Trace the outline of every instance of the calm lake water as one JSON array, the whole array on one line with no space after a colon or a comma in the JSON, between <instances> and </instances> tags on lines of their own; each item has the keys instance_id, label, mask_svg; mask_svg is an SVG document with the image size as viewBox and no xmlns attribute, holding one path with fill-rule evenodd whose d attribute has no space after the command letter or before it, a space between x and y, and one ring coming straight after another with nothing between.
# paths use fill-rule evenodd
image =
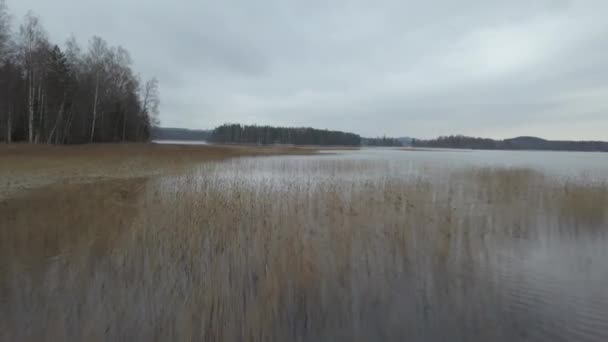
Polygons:
<instances>
[{"instance_id":1,"label":"calm lake water","mask_svg":"<svg viewBox=\"0 0 608 342\"><path fill-rule=\"evenodd\" d=\"M328 151L323 153L337 153L337 158L342 158L358 160L383 161L399 164L401 168L414 168L427 167L435 169L453 169L473 167L497 167L520 168L531 168L554 176L575 177L589 177L599 180L608 180L608 153L594 152L585 153L571 152L523 151L456 150L418 150L406 151L394 149L376 149L370 148L357 151Z\"/></svg>"},{"instance_id":2,"label":"calm lake water","mask_svg":"<svg viewBox=\"0 0 608 342\"><path fill-rule=\"evenodd\" d=\"M294 182L298 180L309 183L324 182L329 179L333 181L376 179L395 177L402 179L421 176L438 183L445 181L450 173L477 168L531 169L561 182L568 181L602 184L608 182L608 153L537 152L527 151L478 151L460 150L406 151L394 149L371 148L358 150L324 151L312 156L280 156L260 158L240 158L223 163L218 176L224 178L239 177L243 182L271 181L281 185L287 180ZM334 162L348 163L353 166L364 167L364 173L356 167L328 171L324 166Z\"/></svg>"},{"instance_id":3,"label":"calm lake water","mask_svg":"<svg viewBox=\"0 0 608 342\"><path fill-rule=\"evenodd\" d=\"M353 151L326 151L315 155L238 158L203 164L176 175L84 185L30 199L3 203L8 225L22 228L3 231L3 238L12 240L0 254L0 328L0 340L83 340L364 341L608 341L608 153L473 151L407 151L392 149L365 149ZM31 250L40 248L43 262Z\"/></svg>"},{"instance_id":4,"label":"calm lake water","mask_svg":"<svg viewBox=\"0 0 608 342\"><path fill-rule=\"evenodd\" d=\"M187 145L206 145L209 144L205 141L200 141L196 140L192 141L176 140L154 140L153 143L158 144L168 144Z\"/></svg>"},{"instance_id":5,"label":"calm lake water","mask_svg":"<svg viewBox=\"0 0 608 342\"><path fill-rule=\"evenodd\" d=\"M412 259L417 260L411 272L405 276L391 264L385 271L394 275L381 274L372 280L364 277L367 291L389 291L389 297L376 303L376 309L362 310L365 322L359 333L371 340L398 340L408 336L414 340L455 341L478 341L490 339L508 341L608 341L608 207L604 211L603 221L593 221L593 229L578 229L580 223L564 219L559 213L546 208L542 197L526 196L515 200L530 210L512 209L514 205L506 205L502 215L476 203L467 209L459 208L458 220L467 221L469 214L482 219L474 229L500 229L510 226L514 216L521 215L525 233L495 238L491 236L465 243L462 236L453 241L447 264L452 266L454 272L441 271L425 256L424 245L413 241L408 247L421 250ZM567 183L606 186L608 179L608 153L531 152L517 151L405 151L390 149L363 149L359 151L328 151L315 156L290 156L236 159L220 164L211 172L230 188L236 184L254 189L270 184L277 191L308 191L333 185L347 194L354 187L406 179L423 179L432 183L435 205L442 202L441 192L450 190L458 191L456 203L471 202L470 188L456 184L452 176L458 172L480 168L530 169L547 178L547 182L557 187ZM474 255L465 262L475 267L457 267L459 256L464 253ZM405 333L394 325L413 326ZM457 227L468 229L466 221ZM375 248L384 249L382 242Z\"/></svg>"}]
</instances>

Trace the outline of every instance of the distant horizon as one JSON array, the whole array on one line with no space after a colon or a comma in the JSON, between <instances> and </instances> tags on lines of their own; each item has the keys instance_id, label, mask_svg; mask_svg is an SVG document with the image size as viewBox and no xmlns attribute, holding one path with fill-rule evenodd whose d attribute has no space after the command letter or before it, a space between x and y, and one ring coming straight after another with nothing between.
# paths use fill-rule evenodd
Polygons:
<instances>
[{"instance_id":1,"label":"distant horizon","mask_svg":"<svg viewBox=\"0 0 608 342\"><path fill-rule=\"evenodd\" d=\"M496 140L506 140L520 138L537 138L549 141L562 141L585 142L593 141L596 142L608 142L608 139L577 139L549 138L538 135L516 135L503 138L498 138L479 135L472 135L455 133L449 134L445 134L429 137L421 137L409 135L364 135L357 132L353 132L341 129L326 128L310 126L284 125L279 126L264 124L250 124L236 123L234 124L263 126L282 127L305 128L311 128L325 130L339 131L356 134L364 138L376 138L383 137L400 139L404 138L420 140L432 140L440 137L455 136L462 136L474 138L478 138ZM209 128L196 128L184 127L167 126L161 125L155 127L165 129L180 129L196 131L212 131L217 127Z\"/></svg>"}]
</instances>

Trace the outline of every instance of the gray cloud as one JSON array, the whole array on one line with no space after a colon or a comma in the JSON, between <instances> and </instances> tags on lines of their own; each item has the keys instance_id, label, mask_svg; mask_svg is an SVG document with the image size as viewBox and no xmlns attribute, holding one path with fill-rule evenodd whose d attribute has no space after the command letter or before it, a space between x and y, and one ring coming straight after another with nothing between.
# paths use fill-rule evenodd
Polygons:
<instances>
[{"instance_id":1,"label":"gray cloud","mask_svg":"<svg viewBox=\"0 0 608 342\"><path fill-rule=\"evenodd\" d=\"M456 133L497 137L531 134L552 138L608 139L608 24L604 17L608 10L608 3L602 0L426 1L300 1L260 0L195 1L77 0L8 0L8 4L18 18L31 8L42 17L45 26L55 41L62 41L73 33L83 45L94 34L128 48L144 78L157 75L161 82L163 125L205 128L228 122L310 126L353 131L365 135L408 135L424 137Z\"/></svg>"}]
</instances>

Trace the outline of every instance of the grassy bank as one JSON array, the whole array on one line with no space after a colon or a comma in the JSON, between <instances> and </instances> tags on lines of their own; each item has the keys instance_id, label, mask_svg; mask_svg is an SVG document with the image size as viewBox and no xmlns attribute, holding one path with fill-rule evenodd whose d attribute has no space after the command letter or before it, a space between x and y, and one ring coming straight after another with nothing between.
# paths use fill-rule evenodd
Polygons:
<instances>
[{"instance_id":1,"label":"grassy bank","mask_svg":"<svg viewBox=\"0 0 608 342\"><path fill-rule=\"evenodd\" d=\"M256 156L290 154L307 154L314 153L316 149L310 148L273 146L269 147L206 145L115 144L96 144L67 146L15 144L0 144L0 199L23 190L60 183L76 183L108 179L142 177L161 174L181 172L185 169L202 162L214 161L243 156Z\"/></svg>"}]
</instances>

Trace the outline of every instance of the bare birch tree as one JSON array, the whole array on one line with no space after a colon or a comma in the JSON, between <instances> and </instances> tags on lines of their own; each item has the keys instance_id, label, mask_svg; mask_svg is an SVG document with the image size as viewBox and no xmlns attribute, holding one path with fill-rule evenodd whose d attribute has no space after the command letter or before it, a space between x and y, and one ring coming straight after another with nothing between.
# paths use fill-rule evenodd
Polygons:
<instances>
[{"instance_id":1,"label":"bare birch tree","mask_svg":"<svg viewBox=\"0 0 608 342\"><path fill-rule=\"evenodd\" d=\"M34 121L35 117L36 104L41 105L42 99L42 84L44 73L43 50L47 43L47 35L40 23L40 19L30 11L26 15L23 23L20 28L18 38L19 56L24 68L27 85L27 112L28 142L34 142L35 132Z\"/></svg>"},{"instance_id":2,"label":"bare birch tree","mask_svg":"<svg viewBox=\"0 0 608 342\"><path fill-rule=\"evenodd\" d=\"M142 109L142 113L148 117L152 125L156 126L160 124L159 115L160 98L159 93L159 83L156 78L152 78L145 83L144 87Z\"/></svg>"},{"instance_id":3,"label":"bare birch tree","mask_svg":"<svg viewBox=\"0 0 608 342\"><path fill-rule=\"evenodd\" d=\"M99 106L100 102L100 97L104 95L105 87L104 88L105 79L104 81L105 72L104 68L108 57L109 51L107 44L102 38L96 36L91 39L88 54L85 60L86 67L92 76L93 84L93 92L92 96L93 100L92 106L90 142L94 141L96 125L97 123Z\"/></svg>"},{"instance_id":4,"label":"bare birch tree","mask_svg":"<svg viewBox=\"0 0 608 342\"><path fill-rule=\"evenodd\" d=\"M58 46L50 43L38 17L31 12L26 15L17 30L12 30L5 0L0 0L0 139L8 142L17 141L48 143L69 143L139 141L148 139L151 125L158 122L158 110L159 104L158 83L154 78L142 86L132 67L131 57L125 48L109 46L101 37L94 37L90 40L88 49L83 53L73 37L68 40L63 50Z\"/></svg>"}]
</instances>

